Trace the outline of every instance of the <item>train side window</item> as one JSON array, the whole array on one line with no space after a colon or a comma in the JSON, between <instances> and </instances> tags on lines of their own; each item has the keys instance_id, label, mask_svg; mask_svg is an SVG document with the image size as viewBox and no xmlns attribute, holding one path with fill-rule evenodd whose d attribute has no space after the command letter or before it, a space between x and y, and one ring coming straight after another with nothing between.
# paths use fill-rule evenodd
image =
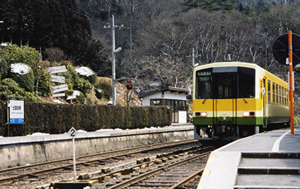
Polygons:
<instances>
[{"instance_id":1,"label":"train side window","mask_svg":"<svg viewBox=\"0 0 300 189\"><path fill-rule=\"evenodd\" d=\"M271 101L271 83L269 79L268 81L268 102L270 105Z\"/></svg>"},{"instance_id":2,"label":"train side window","mask_svg":"<svg viewBox=\"0 0 300 189\"><path fill-rule=\"evenodd\" d=\"M285 96L286 100L286 106L288 106L289 100L289 91L286 87L286 92Z\"/></svg>"},{"instance_id":3,"label":"train side window","mask_svg":"<svg viewBox=\"0 0 300 189\"><path fill-rule=\"evenodd\" d=\"M286 88L282 87L282 105L285 106L285 89Z\"/></svg>"},{"instance_id":4,"label":"train side window","mask_svg":"<svg viewBox=\"0 0 300 189\"><path fill-rule=\"evenodd\" d=\"M278 84L276 84L276 100L275 104L278 104Z\"/></svg>"},{"instance_id":5,"label":"train side window","mask_svg":"<svg viewBox=\"0 0 300 189\"><path fill-rule=\"evenodd\" d=\"M282 91L282 87L280 85L279 88L279 92L278 97L279 95L279 100L278 104L281 105L283 104L281 104L282 102L282 93L281 95Z\"/></svg>"},{"instance_id":6,"label":"train side window","mask_svg":"<svg viewBox=\"0 0 300 189\"><path fill-rule=\"evenodd\" d=\"M272 101L274 105L275 103L275 84L276 83L272 82L272 90L273 96Z\"/></svg>"},{"instance_id":7,"label":"train side window","mask_svg":"<svg viewBox=\"0 0 300 189\"><path fill-rule=\"evenodd\" d=\"M284 102L284 106L286 106L287 105L286 100L286 88L284 88L283 92L284 90L283 96Z\"/></svg>"},{"instance_id":8,"label":"train side window","mask_svg":"<svg viewBox=\"0 0 300 189\"><path fill-rule=\"evenodd\" d=\"M282 87L282 106L286 105L285 104L284 95L284 87Z\"/></svg>"}]
</instances>

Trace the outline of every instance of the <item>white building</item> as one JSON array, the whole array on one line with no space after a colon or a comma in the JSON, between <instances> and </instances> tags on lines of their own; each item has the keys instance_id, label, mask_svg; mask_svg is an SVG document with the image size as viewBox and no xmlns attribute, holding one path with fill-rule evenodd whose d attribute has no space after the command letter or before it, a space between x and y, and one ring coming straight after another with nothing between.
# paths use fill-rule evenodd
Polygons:
<instances>
[{"instance_id":1,"label":"white building","mask_svg":"<svg viewBox=\"0 0 300 189\"><path fill-rule=\"evenodd\" d=\"M167 88L158 89L160 90L151 91L147 93L139 95L139 98L143 99L142 100L142 106L156 106L160 105L169 106L172 108L172 122L175 123L187 123L187 112L188 108L186 105L186 95L188 94L189 90L187 89L171 87L165 87Z\"/></svg>"}]
</instances>

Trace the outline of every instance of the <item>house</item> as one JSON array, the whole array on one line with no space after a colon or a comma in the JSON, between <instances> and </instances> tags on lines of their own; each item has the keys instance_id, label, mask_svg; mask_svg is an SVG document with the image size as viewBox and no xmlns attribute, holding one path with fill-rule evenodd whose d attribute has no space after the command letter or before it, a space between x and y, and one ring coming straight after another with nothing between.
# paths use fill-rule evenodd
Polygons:
<instances>
[{"instance_id":1,"label":"house","mask_svg":"<svg viewBox=\"0 0 300 189\"><path fill-rule=\"evenodd\" d=\"M140 97L142 101L142 106L157 106L161 105L170 106L172 109L172 123L187 123L187 113L188 109L186 103L187 99L186 97L189 91L188 89L179 88L173 87L166 87L161 89L152 91L139 95L139 99Z\"/></svg>"}]
</instances>

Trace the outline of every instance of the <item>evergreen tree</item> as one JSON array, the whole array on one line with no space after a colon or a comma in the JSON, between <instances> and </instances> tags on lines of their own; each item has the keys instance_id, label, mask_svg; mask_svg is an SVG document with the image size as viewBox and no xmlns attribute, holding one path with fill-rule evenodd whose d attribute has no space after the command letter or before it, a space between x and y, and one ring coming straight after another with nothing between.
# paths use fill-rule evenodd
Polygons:
<instances>
[{"instance_id":1,"label":"evergreen tree","mask_svg":"<svg viewBox=\"0 0 300 189\"><path fill-rule=\"evenodd\" d=\"M229 11L236 10L238 6L236 5L238 4L231 2L233 1L223 1L225 2L221 2L221 4L220 9L224 11Z\"/></svg>"},{"instance_id":2,"label":"evergreen tree","mask_svg":"<svg viewBox=\"0 0 300 189\"><path fill-rule=\"evenodd\" d=\"M99 19L103 21L106 21L110 19L111 17L111 15L122 15L123 13L123 9L122 7L117 0L92 0L94 1L86 0L77 0L77 2L80 7L80 9L86 12L88 19L94 22L97 22L97 19Z\"/></svg>"},{"instance_id":3,"label":"evergreen tree","mask_svg":"<svg viewBox=\"0 0 300 189\"><path fill-rule=\"evenodd\" d=\"M111 76L111 62L107 54L104 53L104 47L100 41L90 40L89 43L85 44L87 46L83 46L76 58L76 60L75 64L80 65L86 66L92 69L92 70L96 72L96 75L101 76Z\"/></svg>"},{"instance_id":4,"label":"evergreen tree","mask_svg":"<svg viewBox=\"0 0 300 189\"><path fill-rule=\"evenodd\" d=\"M1 2L0 11L1 21L3 21L3 23L1 25L2 34L1 34L3 38L3 42L9 42L14 40L17 39L16 36L18 29L18 18L17 5L22 3L16 0L11 1L9 0L2 0Z\"/></svg>"},{"instance_id":5,"label":"evergreen tree","mask_svg":"<svg viewBox=\"0 0 300 189\"><path fill-rule=\"evenodd\" d=\"M186 6L187 6L185 10L186 11L187 11L193 8L199 8L204 9L209 11L220 10L220 6L217 3L218 0L187 0L182 4Z\"/></svg>"}]
</instances>

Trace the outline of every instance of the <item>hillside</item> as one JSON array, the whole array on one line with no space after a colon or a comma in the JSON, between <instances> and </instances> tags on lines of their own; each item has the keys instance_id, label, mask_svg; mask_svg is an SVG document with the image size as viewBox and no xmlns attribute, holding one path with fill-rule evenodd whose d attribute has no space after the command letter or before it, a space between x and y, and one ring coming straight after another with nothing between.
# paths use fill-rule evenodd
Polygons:
<instances>
[{"instance_id":1,"label":"hillside","mask_svg":"<svg viewBox=\"0 0 300 189\"><path fill-rule=\"evenodd\" d=\"M130 91L127 89L125 84L117 82L116 85L116 95L117 105L118 103L124 106L128 105L127 104L127 93L131 94L131 99L129 103L130 106L141 106L141 102L137 94L133 92L133 90ZM111 99L109 100L107 99L98 99L99 103L97 104L106 105L107 105L109 101L111 101ZM97 77L97 80L102 79L103 79L109 83L111 84L112 83L112 79L107 77ZM97 98L93 92L92 94L88 95L88 97L90 97Z\"/></svg>"},{"instance_id":2,"label":"hillside","mask_svg":"<svg viewBox=\"0 0 300 189\"><path fill-rule=\"evenodd\" d=\"M118 82L116 85L116 96L117 104L124 106L128 105L127 104L127 96L128 92L130 96L131 93L131 99L129 103L130 106L141 106L141 102L137 94L132 91L130 91L126 88L125 84L121 83ZM95 93L94 90L92 92L86 95L86 99L90 99L88 100L86 100L86 104L91 104L106 105L113 99L101 98L102 99L97 98ZM69 104L70 102L71 101L67 101L63 98L54 98L51 96L47 97L40 97L45 101L54 104ZM104 80L109 84L113 83L111 78L103 77L97 77L97 80Z\"/></svg>"}]
</instances>

